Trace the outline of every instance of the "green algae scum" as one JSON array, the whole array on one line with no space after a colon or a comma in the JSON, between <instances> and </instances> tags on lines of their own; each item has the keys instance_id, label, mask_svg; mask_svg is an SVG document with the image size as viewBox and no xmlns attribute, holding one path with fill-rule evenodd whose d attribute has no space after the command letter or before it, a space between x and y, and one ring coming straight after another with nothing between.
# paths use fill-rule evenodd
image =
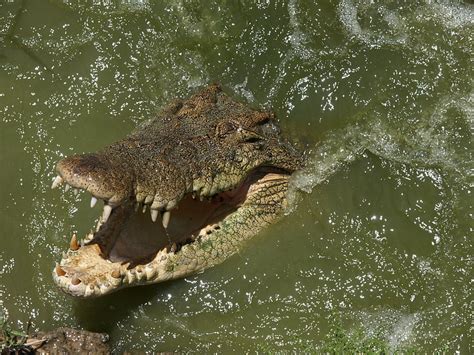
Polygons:
<instances>
[{"instance_id":1,"label":"green algae scum","mask_svg":"<svg viewBox=\"0 0 474 355\"><path fill-rule=\"evenodd\" d=\"M474 6L471 1L383 1L355 0L301 1L177 1L119 0L111 1L12 0L0 2L0 194L0 309L14 329L24 329L29 318L34 329L48 330L64 326L108 333L113 351L274 352L452 352L472 353L472 199L471 195L474 116L473 85ZM50 272L67 248L72 234L87 235L103 206L90 207L90 194L50 190L57 162L67 156L97 151L131 133L176 98L186 98L212 82L219 82L230 96L255 108L273 110L285 136L303 151L307 165L291 177L286 216L248 241L246 248L221 264L196 275L159 284L126 289L97 299L77 300L59 291Z\"/></svg>"}]
</instances>

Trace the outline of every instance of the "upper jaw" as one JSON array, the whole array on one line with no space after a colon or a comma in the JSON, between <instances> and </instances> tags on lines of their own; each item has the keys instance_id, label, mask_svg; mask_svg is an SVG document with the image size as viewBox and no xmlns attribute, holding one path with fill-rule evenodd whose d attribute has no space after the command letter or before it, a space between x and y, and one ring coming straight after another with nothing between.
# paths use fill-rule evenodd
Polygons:
<instances>
[{"instance_id":1,"label":"upper jaw","mask_svg":"<svg viewBox=\"0 0 474 355\"><path fill-rule=\"evenodd\" d=\"M106 154L95 153L91 154L76 155L60 160L56 167L59 178L55 179L54 188L64 182L75 188L83 189L91 193L94 198L105 200L110 206L115 206L120 204L130 196L133 183L133 173L128 169L124 169L118 165L115 161L109 159Z\"/></svg>"}]
</instances>

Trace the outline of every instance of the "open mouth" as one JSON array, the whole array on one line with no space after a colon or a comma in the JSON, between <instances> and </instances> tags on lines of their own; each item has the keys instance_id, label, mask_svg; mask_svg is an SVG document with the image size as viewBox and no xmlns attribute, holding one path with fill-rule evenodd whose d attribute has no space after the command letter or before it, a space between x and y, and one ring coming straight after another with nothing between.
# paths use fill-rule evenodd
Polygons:
<instances>
[{"instance_id":1,"label":"open mouth","mask_svg":"<svg viewBox=\"0 0 474 355\"><path fill-rule=\"evenodd\" d=\"M55 167L58 174L51 187L63 186L88 191L92 196L91 207L100 200L104 202L103 211L97 222L96 229L79 242L73 234L68 250L53 270L53 280L66 293L79 297L95 297L104 295L125 287L156 283L188 276L220 263L241 250L247 240L281 217L287 204L286 195L291 174L303 165L303 160L299 152L280 136L280 130L272 112L252 109L225 94L218 85L213 84L197 92L189 98L175 100L124 138L95 152L72 155L60 160Z\"/></svg>"},{"instance_id":2,"label":"open mouth","mask_svg":"<svg viewBox=\"0 0 474 355\"><path fill-rule=\"evenodd\" d=\"M60 288L72 295L82 297L100 296L128 286L152 283L185 276L199 271L212 265L213 260L204 260L200 251L206 248L206 244L219 237L219 233L225 233L226 224L230 217L235 216L244 205L256 202L251 198L264 186L277 186L281 183L287 183L290 174L275 168L259 167L250 172L242 182L230 190L220 192L210 196L204 196L191 192L185 194L171 210L161 210L151 209L151 202L137 202L136 197L132 196L112 208L108 201L104 201L103 215L98 219L96 231L88 234L81 242L73 235L68 250L59 264L53 269L53 278ZM81 187L59 174L53 182L53 188L64 185L66 190ZM94 206L98 199L93 194L90 206Z\"/></svg>"}]
</instances>

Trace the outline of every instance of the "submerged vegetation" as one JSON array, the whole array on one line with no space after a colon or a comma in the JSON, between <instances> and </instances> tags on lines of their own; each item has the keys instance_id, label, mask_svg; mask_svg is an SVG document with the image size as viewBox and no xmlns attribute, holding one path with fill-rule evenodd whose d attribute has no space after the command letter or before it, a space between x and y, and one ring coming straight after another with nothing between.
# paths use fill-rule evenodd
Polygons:
<instances>
[{"instance_id":1,"label":"submerged vegetation","mask_svg":"<svg viewBox=\"0 0 474 355\"><path fill-rule=\"evenodd\" d=\"M360 325L350 327L344 326L341 320L338 318L333 323L328 333L321 343L312 345L302 345L294 350L298 352L308 353L341 354L413 354L420 353L422 350L414 346L403 344L392 345L386 335L382 328L369 332ZM262 345L258 346L258 351L267 354L273 354L278 353L278 349L274 348L268 344Z\"/></svg>"},{"instance_id":2,"label":"submerged vegetation","mask_svg":"<svg viewBox=\"0 0 474 355\"><path fill-rule=\"evenodd\" d=\"M28 338L28 333L31 323L29 320L24 331L16 330L11 327L8 323L8 319L0 309L0 346L1 354L16 353L29 353L33 351L32 345L27 342Z\"/></svg>"},{"instance_id":3,"label":"submerged vegetation","mask_svg":"<svg viewBox=\"0 0 474 355\"><path fill-rule=\"evenodd\" d=\"M395 354L399 353L408 354L413 354L417 353L417 349L413 347L400 345L393 349L386 337L381 330L379 330L372 334L367 334L362 327L357 327L352 330L348 330L343 327L342 323L337 323L330 331L327 335L321 347L317 349L320 352L335 354L351 353L376 354Z\"/></svg>"}]
</instances>

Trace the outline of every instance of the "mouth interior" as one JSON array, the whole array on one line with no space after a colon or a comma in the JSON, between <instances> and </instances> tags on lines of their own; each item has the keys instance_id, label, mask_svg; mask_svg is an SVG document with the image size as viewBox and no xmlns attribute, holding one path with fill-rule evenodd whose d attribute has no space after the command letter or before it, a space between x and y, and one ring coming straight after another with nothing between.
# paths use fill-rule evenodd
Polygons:
<instances>
[{"instance_id":1,"label":"mouth interior","mask_svg":"<svg viewBox=\"0 0 474 355\"><path fill-rule=\"evenodd\" d=\"M129 263L128 269L140 264L145 264L153 259L158 252L164 248L172 252L178 252L183 245L191 243L204 234L210 234L213 230L221 228L218 223L228 215L236 211L244 201L250 184L242 184L240 187L230 192L225 192L215 195L212 199L202 201L193 198L191 194L186 195L180 202L177 208L172 210L170 220L166 229L159 221L153 222L148 211L142 212L143 205L139 205L137 210L134 200L131 200L115 208L106 223L101 226L91 242L99 245L103 257L113 262Z\"/></svg>"},{"instance_id":2,"label":"mouth interior","mask_svg":"<svg viewBox=\"0 0 474 355\"><path fill-rule=\"evenodd\" d=\"M179 253L183 245L193 243L221 228L221 222L228 216L237 211L250 195L258 189L259 184L268 179L275 179L275 176L287 175L287 173L275 168L260 167L251 172L243 182L231 190L221 192L213 196L204 198L196 197L191 193L186 194L181 200L177 207L167 213L171 216L165 229L160 217L153 223L148 205L138 204L133 196L113 209L109 217L105 223L99 222L97 230L76 253L76 260L90 257L91 252L100 258L95 261L111 262L116 266L118 262L130 269L149 263L161 250L165 249L167 253ZM76 267L72 270L70 264L69 272L80 273ZM80 272L81 273L88 272L90 266ZM95 267L100 269L104 264L100 263Z\"/></svg>"}]
</instances>

